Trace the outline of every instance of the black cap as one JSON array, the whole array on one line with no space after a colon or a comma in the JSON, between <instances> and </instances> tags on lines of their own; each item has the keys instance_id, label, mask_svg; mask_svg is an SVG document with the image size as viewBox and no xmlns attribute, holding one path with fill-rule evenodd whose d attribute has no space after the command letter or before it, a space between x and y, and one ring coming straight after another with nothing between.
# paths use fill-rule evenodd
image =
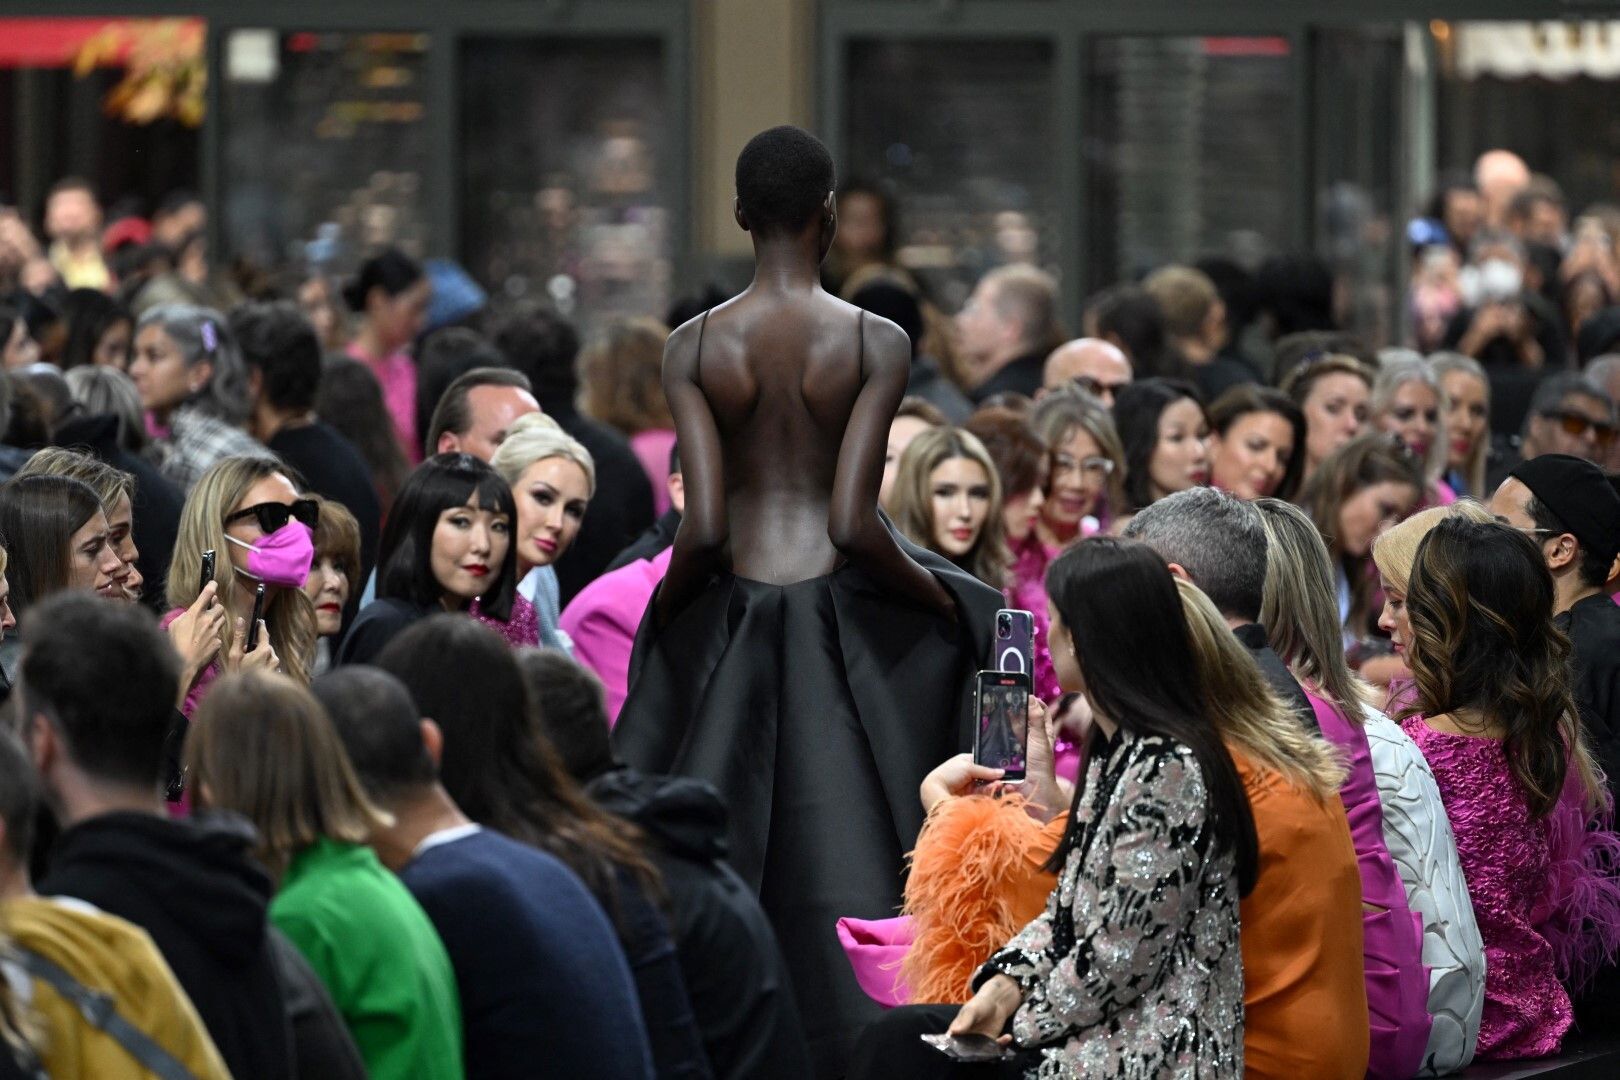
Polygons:
<instances>
[{"instance_id":1,"label":"black cap","mask_svg":"<svg viewBox=\"0 0 1620 1080\"><path fill-rule=\"evenodd\" d=\"M1620 549L1620 494L1596 465L1582 458L1559 454L1545 454L1521 463L1508 474L1528 487L1536 499L1556 516L1587 551L1612 560Z\"/></svg>"}]
</instances>

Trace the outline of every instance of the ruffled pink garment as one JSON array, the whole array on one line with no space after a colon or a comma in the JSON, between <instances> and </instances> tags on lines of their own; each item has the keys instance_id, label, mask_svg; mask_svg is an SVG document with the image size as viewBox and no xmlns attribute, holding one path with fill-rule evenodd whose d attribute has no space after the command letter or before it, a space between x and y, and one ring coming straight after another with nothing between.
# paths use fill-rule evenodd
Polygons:
<instances>
[{"instance_id":1,"label":"ruffled pink garment","mask_svg":"<svg viewBox=\"0 0 1620 1080\"><path fill-rule=\"evenodd\" d=\"M1051 557L1050 551L1033 533L1014 549L1014 557L1004 595L1010 608L1030 611L1034 617L1034 658L1033 691L1043 702L1052 703L1062 694L1053 667L1048 641L1049 623L1047 595L1044 580Z\"/></svg>"},{"instance_id":2,"label":"ruffled pink garment","mask_svg":"<svg viewBox=\"0 0 1620 1080\"><path fill-rule=\"evenodd\" d=\"M1323 735L1341 751L1349 770L1340 794L1348 818L1362 884L1364 957L1370 1030L1368 1077L1403 1080L1416 1074L1422 1063L1432 1022L1426 1007L1430 976L1422 961L1422 917L1409 908L1406 892L1383 836L1382 807L1365 730L1349 721L1342 711L1307 688L1306 692Z\"/></svg>"},{"instance_id":3,"label":"ruffled pink garment","mask_svg":"<svg viewBox=\"0 0 1620 1080\"><path fill-rule=\"evenodd\" d=\"M476 598L469 607L468 612L473 618L496 631L514 648L538 648L540 635L538 614L532 603L520 595L515 594L509 618L506 622L484 614L480 611L480 601Z\"/></svg>"},{"instance_id":4,"label":"ruffled pink garment","mask_svg":"<svg viewBox=\"0 0 1620 1080\"><path fill-rule=\"evenodd\" d=\"M1549 1056L1557 1053L1573 1018L1565 981L1578 986L1582 977L1614 955L1620 936L1620 883L1614 875L1620 863L1620 843L1609 829L1607 813L1591 820L1583 808L1580 778L1572 769L1557 807L1547 817L1533 821L1499 740L1436 732L1418 715L1402 723L1431 765L1457 840L1458 851L1485 948L1487 987L1475 1060Z\"/></svg>"}]
</instances>

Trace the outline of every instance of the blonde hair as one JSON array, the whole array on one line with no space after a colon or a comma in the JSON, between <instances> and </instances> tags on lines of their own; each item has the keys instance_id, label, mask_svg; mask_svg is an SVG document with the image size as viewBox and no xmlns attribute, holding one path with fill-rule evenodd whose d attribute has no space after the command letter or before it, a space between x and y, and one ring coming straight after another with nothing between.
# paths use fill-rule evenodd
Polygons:
<instances>
[{"instance_id":1,"label":"blonde hair","mask_svg":"<svg viewBox=\"0 0 1620 1080\"><path fill-rule=\"evenodd\" d=\"M136 484L134 476L105 463L87 453L60 447L47 447L37 451L14 475L18 478L31 475L47 475L62 476L81 481L94 490L106 513L111 514L120 497L128 497L133 507Z\"/></svg>"},{"instance_id":2,"label":"blonde hair","mask_svg":"<svg viewBox=\"0 0 1620 1080\"><path fill-rule=\"evenodd\" d=\"M1428 358L1427 364L1443 387L1445 376L1452 374L1464 374L1480 382L1485 390L1485 402L1488 413L1491 396L1490 382L1478 360L1456 353L1437 353ZM1463 466L1462 473L1472 495L1481 498L1486 497L1487 472L1486 468L1490 441L1490 435L1488 429L1478 439L1467 462Z\"/></svg>"},{"instance_id":3,"label":"blonde hair","mask_svg":"<svg viewBox=\"0 0 1620 1080\"><path fill-rule=\"evenodd\" d=\"M554 457L564 458L577 464L585 474L589 497L593 497L596 487L596 473L592 456L583 445L563 430L552 417L539 413L531 413L519 418L508 430L505 438L489 462L509 487L515 487L525 470L535 462Z\"/></svg>"},{"instance_id":4,"label":"blonde hair","mask_svg":"<svg viewBox=\"0 0 1620 1080\"><path fill-rule=\"evenodd\" d=\"M1480 502L1464 498L1450 505L1425 509L1407 518L1375 539L1372 548L1372 557L1377 570L1386 582L1400 592L1406 592L1418 548L1424 537L1445 519L1455 517L1478 523L1490 523L1497 520Z\"/></svg>"},{"instance_id":5,"label":"blonde hair","mask_svg":"<svg viewBox=\"0 0 1620 1080\"><path fill-rule=\"evenodd\" d=\"M194 791L204 795L208 805L247 816L259 835L256 853L278 881L296 855L322 838L357 844L365 843L374 830L392 825L392 818L368 798L329 718L308 689L284 676L254 671L222 676L199 706L185 742L184 757Z\"/></svg>"},{"instance_id":6,"label":"blonde hair","mask_svg":"<svg viewBox=\"0 0 1620 1080\"><path fill-rule=\"evenodd\" d=\"M1240 750L1249 759L1278 774L1295 787L1322 802L1336 798L1346 773L1335 750L1320 736L1307 733L1289 709L1268 686L1247 649L1238 642L1212 601L1193 584L1180 577L1176 580L1197 664L1200 684L1210 706L1208 713L1223 739Z\"/></svg>"},{"instance_id":7,"label":"blonde hair","mask_svg":"<svg viewBox=\"0 0 1620 1080\"><path fill-rule=\"evenodd\" d=\"M648 317L610 319L601 333L586 345L579 357L580 378L583 386L581 408L584 413L631 436L647 430L673 428L674 423L662 389L661 377L663 353L670 331L661 321Z\"/></svg>"},{"instance_id":8,"label":"blonde hair","mask_svg":"<svg viewBox=\"0 0 1620 1080\"><path fill-rule=\"evenodd\" d=\"M902 456L891 494L891 516L896 526L915 543L937 552L931 481L932 472L944 462L961 457L978 463L987 475L990 492L990 507L972 550L958 563L983 582L1000 590L1012 556L1006 542L1002 511L1004 494L994 461L976 436L958 427L936 427L914 437Z\"/></svg>"},{"instance_id":9,"label":"blonde hair","mask_svg":"<svg viewBox=\"0 0 1620 1080\"><path fill-rule=\"evenodd\" d=\"M1260 618L1270 643L1296 677L1337 707L1354 726L1362 725L1362 705L1373 702L1372 689L1352 673L1346 661L1335 591L1335 580L1330 555L1310 517L1297 507L1280 499L1264 498L1255 501L1267 539L1267 562Z\"/></svg>"},{"instance_id":10,"label":"blonde hair","mask_svg":"<svg viewBox=\"0 0 1620 1080\"><path fill-rule=\"evenodd\" d=\"M235 618L248 619L252 610L237 610L232 544L226 540L225 520L255 483L267 477L287 474L277 460L261 457L240 456L223 459L204 473L188 495L179 521L176 543L167 578L166 597L170 607L189 608L201 591L202 553L208 550L216 551L214 580L218 583L218 598L228 615L221 629L222 647L229 651ZM306 686L310 679L309 669L318 633L314 604L301 588L287 587L267 597L263 617L284 673Z\"/></svg>"}]
</instances>

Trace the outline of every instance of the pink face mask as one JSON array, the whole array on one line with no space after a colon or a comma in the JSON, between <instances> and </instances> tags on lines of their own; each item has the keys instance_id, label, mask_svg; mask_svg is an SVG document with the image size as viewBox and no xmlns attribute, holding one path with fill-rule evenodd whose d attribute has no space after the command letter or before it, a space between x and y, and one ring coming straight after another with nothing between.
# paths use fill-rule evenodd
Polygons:
<instances>
[{"instance_id":1,"label":"pink face mask","mask_svg":"<svg viewBox=\"0 0 1620 1080\"><path fill-rule=\"evenodd\" d=\"M227 535L227 540L247 549L248 554L244 571L247 576L268 584L301 589L306 584L315 555L312 530L301 522L290 520L285 525L261 538L257 544L249 544Z\"/></svg>"}]
</instances>

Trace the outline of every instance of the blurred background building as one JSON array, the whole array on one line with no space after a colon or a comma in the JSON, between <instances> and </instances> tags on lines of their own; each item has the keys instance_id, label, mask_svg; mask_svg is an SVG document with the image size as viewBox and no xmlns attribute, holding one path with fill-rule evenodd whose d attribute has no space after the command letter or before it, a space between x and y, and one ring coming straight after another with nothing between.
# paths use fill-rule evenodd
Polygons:
<instances>
[{"instance_id":1,"label":"blurred background building","mask_svg":"<svg viewBox=\"0 0 1620 1080\"><path fill-rule=\"evenodd\" d=\"M752 132L783 120L809 125L831 145L843 172L895 197L894 255L950 311L987 267L1019 260L1056 272L1071 326L1089 292L1169 261L1230 262L1251 270L1275 254L1314 253L1330 266L1343 322L1379 342L1399 338L1410 250L1407 228L1451 170L1467 171L1481 150L1505 146L1560 183L1574 208L1620 200L1620 3L1591 0L1136 0L1126 5L1074 0L234 0L8 0L0 6L0 197L37 224L49 185L69 174L90 179L108 210L144 213L175 189L197 190L210 208L209 241L214 261L348 270L379 243L457 260L494 296L543 296L592 318L659 310L710 280L731 288L746 271L747 239L730 221L730 166Z\"/></svg>"}]
</instances>

